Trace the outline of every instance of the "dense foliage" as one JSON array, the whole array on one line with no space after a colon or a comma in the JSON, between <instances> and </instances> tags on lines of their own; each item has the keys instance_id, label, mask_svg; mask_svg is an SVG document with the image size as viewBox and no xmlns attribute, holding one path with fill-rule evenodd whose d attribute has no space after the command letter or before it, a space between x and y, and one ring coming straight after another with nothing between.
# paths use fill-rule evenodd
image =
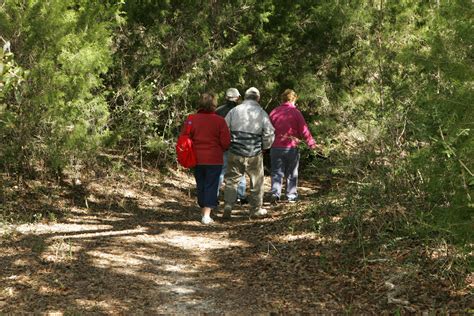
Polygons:
<instances>
[{"instance_id":1,"label":"dense foliage","mask_svg":"<svg viewBox=\"0 0 474 316\"><path fill-rule=\"evenodd\" d=\"M463 223L461 231L468 232L473 207L472 190L474 185L473 90L473 48L472 1L288 1L276 0L198 1L165 1L5 0L0 5L0 34L4 47L0 52L0 169L13 175L60 174L68 168L89 168L97 155L112 150L137 157L159 166L173 166L173 146L177 129L201 91L215 91L222 98L224 90L232 85L242 91L251 86L257 86L262 92L262 105L269 111L278 104L278 95L284 88L294 88L300 96L299 105L328 158L322 161L309 151L303 150L305 169L313 169L325 179L343 178L352 181L355 197L378 204L393 202L421 212L421 218L434 215L444 223Z\"/></svg>"},{"instance_id":2,"label":"dense foliage","mask_svg":"<svg viewBox=\"0 0 474 316\"><path fill-rule=\"evenodd\" d=\"M38 170L48 170L58 174L66 166L95 153L105 132L109 112L104 93L101 76L106 73L112 60L111 45L112 41L110 20L115 12L105 5L92 4L87 1L64 1L7 1L0 8L0 25L2 40L12 48L3 52L8 66L4 67L2 79L7 90L2 92L1 123L1 163L3 168L10 172L22 174Z\"/></svg>"}]
</instances>

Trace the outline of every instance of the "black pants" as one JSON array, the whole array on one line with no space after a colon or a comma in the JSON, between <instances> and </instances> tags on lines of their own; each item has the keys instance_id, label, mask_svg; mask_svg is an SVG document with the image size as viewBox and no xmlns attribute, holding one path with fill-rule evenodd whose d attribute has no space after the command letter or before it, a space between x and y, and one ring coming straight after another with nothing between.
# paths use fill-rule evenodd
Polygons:
<instances>
[{"instance_id":1,"label":"black pants","mask_svg":"<svg viewBox=\"0 0 474 316\"><path fill-rule=\"evenodd\" d=\"M218 191L219 179L222 168L222 165L196 165L194 172L197 188L197 192L198 204L201 208L206 207L213 208L217 207L218 199L217 195Z\"/></svg>"}]
</instances>

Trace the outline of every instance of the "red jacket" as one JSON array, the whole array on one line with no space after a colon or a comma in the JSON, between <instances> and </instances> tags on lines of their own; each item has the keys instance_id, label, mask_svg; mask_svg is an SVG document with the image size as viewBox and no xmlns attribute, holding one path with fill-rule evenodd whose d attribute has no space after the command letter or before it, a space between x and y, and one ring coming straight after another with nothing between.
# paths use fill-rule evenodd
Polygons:
<instances>
[{"instance_id":1,"label":"red jacket","mask_svg":"<svg viewBox=\"0 0 474 316\"><path fill-rule=\"evenodd\" d=\"M190 122L186 121L180 133L185 133L185 128L187 124L191 124L191 136L196 154L198 165L223 165L223 153L227 150L230 145L230 134L229 129L224 118L212 112L206 112L201 110L194 114Z\"/></svg>"}]
</instances>

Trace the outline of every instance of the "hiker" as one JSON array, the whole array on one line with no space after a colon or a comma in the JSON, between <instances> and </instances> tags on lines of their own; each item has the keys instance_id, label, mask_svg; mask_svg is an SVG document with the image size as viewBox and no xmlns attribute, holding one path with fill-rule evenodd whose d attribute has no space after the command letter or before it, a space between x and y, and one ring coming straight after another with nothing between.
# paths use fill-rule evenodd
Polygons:
<instances>
[{"instance_id":1,"label":"hiker","mask_svg":"<svg viewBox=\"0 0 474 316\"><path fill-rule=\"evenodd\" d=\"M202 217L201 222L206 225L214 222L211 216L211 210L217 208L217 197L219 178L222 169L223 159L223 154L228 148L230 144L230 135L228 127L225 120L215 113L217 103L216 98L213 94L205 93L200 96L198 104L198 111L190 120L186 121L182 131L183 134L186 124L191 124L191 129L190 133L197 159L197 164L194 170L194 174L196 182L198 204L201 208L201 213Z\"/></svg>"},{"instance_id":2,"label":"hiker","mask_svg":"<svg viewBox=\"0 0 474 316\"><path fill-rule=\"evenodd\" d=\"M304 139L308 146L312 149L316 149L316 143L312 136L304 118L300 111L296 108L295 103L297 99L297 94L291 89L286 89L281 96L282 103L270 112L270 119L275 129L275 140L272 145L270 152L271 166L271 195L272 202L277 203L281 199L282 184L283 178L286 178L286 195L288 202L293 203L297 201L298 196L297 191L298 171L300 155L298 149L299 140Z\"/></svg>"},{"instance_id":3,"label":"hiker","mask_svg":"<svg viewBox=\"0 0 474 316\"><path fill-rule=\"evenodd\" d=\"M226 92L225 96L226 100L225 104L224 104L217 108L216 113L222 117L225 118L229 111L238 105L238 100L239 102L241 96L237 88L229 88ZM237 202L243 204L248 204L248 201L245 195L246 185L246 178L244 174L240 179L238 186L237 193ZM225 151L223 158L223 165L221 174L219 179L219 183L218 190L221 188L224 181L224 176L227 168L228 152L229 151Z\"/></svg>"},{"instance_id":4,"label":"hiker","mask_svg":"<svg viewBox=\"0 0 474 316\"><path fill-rule=\"evenodd\" d=\"M271 123L268 115L259 104L260 96L259 90L254 87L250 87L245 93L243 102L239 105L230 110L225 119L229 127L231 134L231 143L228 156L228 164L225 176L226 180L224 194L224 210L223 219L229 219L236 199L238 183L243 175L248 174L250 181L250 216L261 217L266 215L267 211L262 208L263 200L264 171L263 166L263 157L262 150L269 149L273 143L274 137L274 129Z\"/></svg>"}]
</instances>

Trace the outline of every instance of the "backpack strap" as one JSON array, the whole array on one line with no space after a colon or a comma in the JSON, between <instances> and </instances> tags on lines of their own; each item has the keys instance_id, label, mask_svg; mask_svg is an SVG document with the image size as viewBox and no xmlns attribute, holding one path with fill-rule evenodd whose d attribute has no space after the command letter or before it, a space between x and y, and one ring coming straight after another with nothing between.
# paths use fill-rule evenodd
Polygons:
<instances>
[{"instance_id":1,"label":"backpack strap","mask_svg":"<svg viewBox=\"0 0 474 316\"><path fill-rule=\"evenodd\" d=\"M192 124L192 120L194 116L195 115L189 115L185 122L186 126L185 134L186 133L189 137L191 133Z\"/></svg>"}]
</instances>

